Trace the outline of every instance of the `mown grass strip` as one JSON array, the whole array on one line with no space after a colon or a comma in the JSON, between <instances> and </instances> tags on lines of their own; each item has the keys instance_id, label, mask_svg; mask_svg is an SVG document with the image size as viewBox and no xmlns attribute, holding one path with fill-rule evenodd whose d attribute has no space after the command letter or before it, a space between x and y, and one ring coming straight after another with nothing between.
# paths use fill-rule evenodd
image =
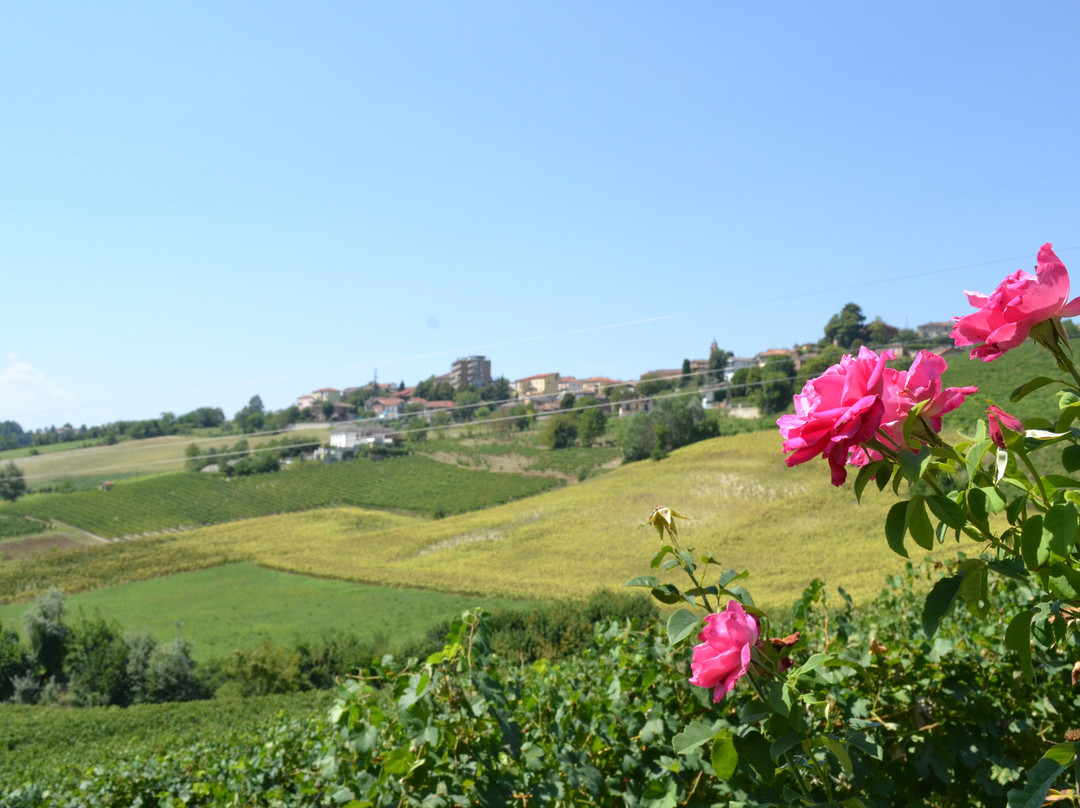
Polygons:
<instances>
[{"instance_id":1,"label":"mown grass strip","mask_svg":"<svg viewBox=\"0 0 1080 808\"><path fill-rule=\"evenodd\" d=\"M239 648L250 649L265 641L288 647L338 633L349 633L393 651L422 638L430 628L470 608L482 607L491 612L528 608L537 602L447 594L437 592L367 585L300 575L265 569L248 562L139 581L69 596L66 622L76 622L80 613L116 621L127 630L149 630L163 642L179 632L192 644L193 656L199 661L224 656ZM0 605L0 625L20 627L27 604Z\"/></svg>"}]
</instances>

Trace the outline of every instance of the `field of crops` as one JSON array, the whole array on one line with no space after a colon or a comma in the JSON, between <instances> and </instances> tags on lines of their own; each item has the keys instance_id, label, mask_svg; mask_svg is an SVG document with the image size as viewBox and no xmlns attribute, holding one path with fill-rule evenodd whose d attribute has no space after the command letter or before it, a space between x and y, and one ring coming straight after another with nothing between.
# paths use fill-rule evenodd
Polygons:
<instances>
[{"instance_id":1,"label":"field of crops","mask_svg":"<svg viewBox=\"0 0 1080 808\"><path fill-rule=\"evenodd\" d=\"M542 491L560 483L553 479L467 470L414 455L375 461L364 459L326 465L313 463L299 464L275 473L230 479L215 475L192 473L165 474L116 486L114 490L29 496L0 508L0 515L23 515L60 520L102 537L115 538L156 531L183 529L267 515L343 505L409 511L427 515L456 514L507 502Z\"/></svg>"},{"instance_id":2,"label":"field of crops","mask_svg":"<svg viewBox=\"0 0 1080 808\"><path fill-rule=\"evenodd\" d=\"M863 601L878 592L886 575L901 569L903 561L888 550L881 528L893 495L868 493L860 507L849 487L834 489L823 461L787 469L775 433L756 433L709 440L677 451L661 462L645 461L627 465L578 485L562 487L526 500L435 521L352 509L336 509L263 518L44 556L38 559L0 564L0 599L24 599L52 583L71 592L242 560L281 570L366 583L516 598L584 597L601 588L620 588L629 578L652 572L647 565L658 540L652 528L638 528L657 504L665 504L694 519L680 523L683 544L702 552L710 549L724 565L752 572L748 585L756 599L772 607L787 607L811 579L821 577Z\"/></svg>"},{"instance_id":3,"label":"field of crops","mask_svg":"<svg viewBox=\"0 0 1080 808\"><path fill-rule=\"evenodd\" d=\"M19 515L0 515L0 540L14 538L36 534L48 529L48 522Z\"/></svg>"},{"instance_id":4,"label":"field of crops","mask_svg":"<svg viewBox=\"0 0 1080 808\"><path fill-rule=\"evenodd\" d=\"M253 648L265 640L288 647L332 633L355 635L368 643L386 639L390 651L421 638L433 626L469 608L482 607L493 613L533 606L536 602L446 594L437 592L373 586L267 570L250 563L233 564L114 586L69 596L66 621L76 622L80 613L117 621L125 630L149 630L162 641L170 640L178 630L192 645L193 658L201 661L224 656L239 648ZM0 606L0 625L21 627L25 603Z\"/></svg>"},{"instance_id":5,"label":"field of crops","mask_svg":"<svg viewBox=\"0 0 1080 808\"><path fill-rule=\"evenodd\" d=\"M240 700L214 700L176 703L136 705L123 709L108 707L54 709L0 703L0 783L10 786L20 782L87 772L97 766L111 766L117 759L129 760L137 755L154 756L189 744L214 742L251 737L283 713L295 719L316 719L322 717L334 695L326 690L257 697Z\"/></svg>"}]
</instances>

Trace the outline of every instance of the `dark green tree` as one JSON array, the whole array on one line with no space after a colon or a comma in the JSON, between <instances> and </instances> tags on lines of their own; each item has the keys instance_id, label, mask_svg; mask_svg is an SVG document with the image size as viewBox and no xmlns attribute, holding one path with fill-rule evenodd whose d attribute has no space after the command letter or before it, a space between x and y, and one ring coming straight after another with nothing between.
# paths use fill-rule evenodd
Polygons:
<instances>
[{"instance_id":1,"label":"dark green tree","mask_svg":"<svg viewBox=\"0 0 1080 808\"><path fill-rule=\"evenodd\" d=\"M569 448L575 444L578 430L576 420L568 414L557 414L549 417L545 422L540 438L541 443L552 449Z\"/></svg>"},{"instance_id":2,"label":"dark green tree","mask_svg":"<svg viewBox=\"0 0 1080 808\"><path fill-rule=\"evenodd\" d=\"M63 621L63 616L66 609L66 597L53 586L47 592L40 595L23 615L24 628L30 645L33 658L43 679L62 675L67 641L70 631Z\"/></svg>"},{"instance_id":3,"label":"dark green tree","mask_svg":"<svg viewBox=\"0 0 1080 808\"><path fill-rule=\"evenodd\" d=\"M679 381L679 386L684 387L694 386L697 380L692 377L691 364L689 358L684 358L681 368L681 378Z\"/></svg>"},{"instance_id":4,"label":"dark green tree","mask_svg":"<svg viewBox=\"0 0 1080 808\"><path fill-rule=\"evenodd\" d=\"M761 384L758 389L757 400L761 415L770 415L787 411L792 407L794 388L795 367L793 361L787 357L769 362L762 371Z\"/></svg>"},{"instance_id":5,"label":"dark green tree","mask_svg":"<svg viewBox=\"0 0 1080 808\"><path fill-rule=\"evenodd\" d=\"M850 349L859 341L865 342L868 338L868 334L864 324L865 318L860 307L854 303L847 303L840 312L832 316L824 328L824 344L833 344L846 349Z\"/></svg>"},{"instance_id":6,"label":"dark green tree","mask_svg":"<svg viewBox=\"0 0 1080 808\"><path fill-rule=\"evenodd\" d=\"M583 446L591 446L594 441L604 435L606 427L607 415L597 406L587 406L577 414L578 437Z\"/></svg>"},{"instance_id":7,"label":"dark green tree","mask_svg":"<svg viewBox=\"0 0 1080 808\"><path fill-rule=\"evenodd\" d=\"M725 377L724 372L726 368L728 359L732 354L717 347L711 348L708 360L708 367L711 380L717 382L723 382Z\"/></svg>"},{"instance_id":8,"label":"dark green tree","mask_svg":"<svg viewBox=\"0 0 1080 808\"><path fill-rule=\"evenodd\" d=\"M69 683L68 695L71 702L78 706L90 706L125 705L130 703L133 695L128 676L129 651L118 625L107 621L99 615L88 618L84 617L72 628L67 644L63 667Z\"/></svg>"},{"instance_id":9,"label":"dark green tree","mask_svg":"<svg viewBox=\"0 0 1080 808\"><path fill-rule=\"evenodd\" d=\"M0 499L11 502L15 501L26 492L27 487L23 473L12 461L0 468Z\"/></svg>"},{"instance_id":10,"label":"dark green tree","mask_svg":"<svg viewBox=\"0 0 1080 808\"><path fill-rule=\"evenodd\" d=\"M574 406L576 399L574 393L568 391L561 397L559 405L560 409L565 410L571 410Z\"/></svg>"},{"instance_id":11,"label":"dark green tree","mask_svg":"<svg viewBox=\"0 0 1080 808\"><path fill-rule=\"evenodd\" d=\"M0 702L10 701L14 695L14 685L12 680L17 677L24 677L32 673L33 667L33 661L28 649L24 646L15 630L11 628L0 627Z\"/></svg>"},{"instance_id":12,"label":"dark green tree","mask_svg":"<svg viewBox=\"0 0 1080 808\"><path fill-rule=\"evenodd\" d=\"M482 400L479 392L473 389L463 389L454 395L455 409L451 412L455 421L462 422L470 421L475 417L475 412Z\"/></svg>"}]
</instances>

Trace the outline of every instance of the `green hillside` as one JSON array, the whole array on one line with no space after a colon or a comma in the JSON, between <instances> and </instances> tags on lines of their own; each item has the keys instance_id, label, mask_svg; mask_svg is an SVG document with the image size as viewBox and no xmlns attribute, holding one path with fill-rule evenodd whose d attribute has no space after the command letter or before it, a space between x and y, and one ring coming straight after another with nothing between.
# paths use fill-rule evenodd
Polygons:
<instances>
[{"instance_id":1,"label":"green hillside","mask_svg":"<svg viewBox=\"0 0 1080 808\"><path fill-rule=\"evenodd\" d=\"M598 477L497 507L433 521L352 509L333 509L239 521L191 531L50 554L34 560L0 564L0 598L20 601L52 583L69 592L244 560L287 571L365 583L517 598L586 597L601 588L618 588L631 578L645 573L657 539L652 529L638 527L660 503L694 518L681 525L683 545L713 552L724 565L752 572L748 586L759 602L786 608L812 578L821 577L863 599L877 593L885 576L902 568L903 560L888 551L882 531L886 512L895 500L890 494L871 494L858 506L850 487L834 489L823 461L790 469L785 466L778 433L767 432L712 439L675 451L668 459L628 464ZM432 463L434 467L467 475L480 475Z\"/></svg>"},{"instance_id":2,"label":"green hillside","mask_svg":"<svg viewBox=\"0 0 1080 808\"><path fill-rule=\"evenodd\" d=\"M430 516L462 513L532 495L561 483L553 478L468 470L414 455L377 461L365 459L333 464L301 464L275 473L228 479L215 475L180 472L118 483L113 490L30 496L0 508L0 515L22 515L61 521L102 537L115 538L155 531L189 528L266 515L343 505L409 511Z\"/></svg>"},{"instance_id":3,"label":"green hillside","mask_svg":"<svg viewBox=\"0 0 1080 808\"><path fill-rule=\"evenodd\" d=\"M944 375L945 385L956 387L972 385L978 387L978 393L968 399L965 405L944 417L943 429L968 431L975 421L986 416L986 404L988 400L1023 419L1034 417L1055 418L1058 412L1057 399L1051 387L1044 388L1015 403L1010 402L1009 397L1014 389L1036 376L1064 379L1067 375L1058 370L1050 353L1030 341L991 362L969 359L967 350L948 356L948 369Z\"/></svg>"}]
</instances>

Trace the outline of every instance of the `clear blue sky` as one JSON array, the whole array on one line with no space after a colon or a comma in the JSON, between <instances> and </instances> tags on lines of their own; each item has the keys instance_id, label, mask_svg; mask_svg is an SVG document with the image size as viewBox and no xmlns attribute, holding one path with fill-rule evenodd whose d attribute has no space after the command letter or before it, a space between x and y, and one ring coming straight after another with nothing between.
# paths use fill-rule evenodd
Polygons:
<instances>
[{"instance_id":1,"label":"clear blue sky","mask_svg":"<svg viewBox=\"0 0 1080 808\"><path fill-rule=\"evenodd\" d=\"M373 377L409 383L447 370L454 357L482 352L509 379L545 372L630 378L706 355L711 339L739 355L820 338L826 320L849 301L901 328L968 312L962 289L989 291L1011 270L1033 267L1038 247L1049 240L1080 279L1079 6L1074 3L560 3L55 3L5 6L0 31L0 260L3 276L0 358L0 417L30 427L103 422L220 405L230 416L255 393L276 410L313 388L360 385Z\"/></svg>"}]
</instances>

